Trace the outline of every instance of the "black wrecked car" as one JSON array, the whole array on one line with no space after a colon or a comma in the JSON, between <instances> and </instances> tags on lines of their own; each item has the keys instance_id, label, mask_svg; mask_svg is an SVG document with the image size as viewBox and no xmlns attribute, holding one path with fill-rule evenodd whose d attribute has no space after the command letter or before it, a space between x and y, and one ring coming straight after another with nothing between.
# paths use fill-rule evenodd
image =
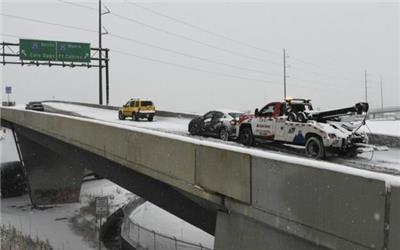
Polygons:
<instances>
[{"instance_id":1,"label":"black wrecked car","mask_svg":"<svg viewBox=\"0 0 400 250\"><path fill-rule=\"evenodd\" d=\"M188 128L189 133L192 135L210 136L219 138L226 141L230 139L235 139L236 135L236 125L241 114L241 111L229 110L215 110L208 112L204 115L195 118L190 121Z\"/></svg>"},{"instance_id":2,"label":"black wrecked car","mask_svg":"<svg viewBox=\"0 0 400 250\"><path fill-rule=\"evenodd\" d=\"M43 111L44 111L44 107L42 103L43 102L34 101L27 103L25 109L28 110Z\"/></svg>"}]
</instances>

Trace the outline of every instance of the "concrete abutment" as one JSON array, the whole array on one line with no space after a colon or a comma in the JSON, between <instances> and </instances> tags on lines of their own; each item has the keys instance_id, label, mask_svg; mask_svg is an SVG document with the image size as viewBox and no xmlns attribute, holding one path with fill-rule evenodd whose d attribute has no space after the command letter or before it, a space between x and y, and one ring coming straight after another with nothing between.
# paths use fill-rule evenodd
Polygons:
<instances>
[{"instance_id":1,"label":"concrete abutment","mask_svg":"<svg viewBox=\"0 0 400 250\"><path fill-rule=\"evenodd\" d=\"M84 174L84 168L73 166L71 161L49 148L38 143L27 136L19 130L16 131L17 139L21 153L26 176L28 184L32 205L44 205L66 203L78 202L80 193L82 179Z\"/></svg>"}]
</instances>

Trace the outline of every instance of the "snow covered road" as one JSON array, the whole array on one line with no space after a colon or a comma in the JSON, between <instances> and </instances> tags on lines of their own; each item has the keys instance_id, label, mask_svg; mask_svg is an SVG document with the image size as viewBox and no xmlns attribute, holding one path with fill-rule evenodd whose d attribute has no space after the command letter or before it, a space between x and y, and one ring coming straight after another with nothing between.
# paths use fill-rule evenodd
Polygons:
<instances>
[{"instance_id":1,"label":"snow covered road","mask_svg":"<svg viewBox=\"0 0 400 250\"><path fill-rule=\"evenodd\" d=\"M117 111L90 107L80 105L55 102L45 102L46 111L61 113L88 118L135 127L174 134L203 140L210 141L237 147L244 148L241 144L231 141L225 142L215 138L209 138L197 136L191 136L187 131L188 125L191 119L175 117L166 117L156 116L153 122L148 122L144 120L136 122L128 118L127 120L118 120ZM337 158L329 159L329 161L353 167L371 170L373 171L391 173L391 174L400 175L400 150L396 148L390 148L389 151L380 151L372 153L364 153L353 159L343 159ZM394 135L400 134L400 121L369 121L368 124L372 132ZM261 146L253 149L284 154L294 154L289 149L276 148L269 146ZM297 156L303 158L302 152L297 154Z\"/></svg>"}]
</instances>

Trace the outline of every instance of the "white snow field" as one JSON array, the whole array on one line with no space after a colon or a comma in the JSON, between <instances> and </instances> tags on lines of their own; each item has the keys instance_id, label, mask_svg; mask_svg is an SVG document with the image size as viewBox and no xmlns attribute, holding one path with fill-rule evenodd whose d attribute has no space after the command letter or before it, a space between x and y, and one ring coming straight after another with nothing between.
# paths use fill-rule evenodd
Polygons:
<instances>
[{"instance_id":1,"label":"white snow field","mask_svg":"<svg viewBox=\"0 0 400 250\"><path fill-rule=\"evenodd\" d=\"M387 135L400 137L400 120L368 120L366 123L372 133L377 134ZM366 131L368 132L368 127Z\"/></svg>"},{"instance_id":2,"label":"white snow field","mask_svg":"<svg viewBox=\"0 0 400 250\"><path fill-rule=\"evenodd\" d=\"M208 248L213 249L214 243L214 237L198 228L189 224L183 220L168 212L149 202L145 202L138 207L131 213L130 218L131 221L149 230L153 231L157 234L162 234L169 237L174 238L174 237L178 240L199 244ZM142 233L139 244L143 246L153 246L154 237L144 237L144 234ZM159 247L165 244L165 249L169 249L168 246L174 246L174 242L159 237L160 241L156 243Z\"/></svg>"}]
</instances>

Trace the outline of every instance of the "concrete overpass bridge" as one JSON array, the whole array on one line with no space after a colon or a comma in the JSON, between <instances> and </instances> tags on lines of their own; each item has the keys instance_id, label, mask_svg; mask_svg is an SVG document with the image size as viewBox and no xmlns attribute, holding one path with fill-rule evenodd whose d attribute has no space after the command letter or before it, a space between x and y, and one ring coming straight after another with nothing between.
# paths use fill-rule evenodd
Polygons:
<instances>
[{"instance_id":1,"label":"concrete overpass bridge","mask_svg":"<svg viewBox=\"0 0 400 250\"><path fill-rule=\"evenodd\" d=\"M373 109L368 112L368 115L370 119L379 118L379 117L383 117L387 114L392 114L397 118L399 118L400 116L400 106L393 106L389 107L385 107L380 109Z\"/></svg>"},{"instance_id":2,"label":"concrete overpass bridge","mask_svg":"<svg viewBox=\"0 0 400 250\"><path fill-rule=\"evenodd\" d=\"M400 177L354 169L330 163L280 155L276 153L263 152L243 147L232 146L143 129L82 118L1 107L1 125L13 129L29 182L32 204L44 204L77 201L84 168L88 168L140 196L210 233L215 235L215 249L220 250L267 250L386 249L394 250L400 248Z\"/></svg>"}]
</instances>

